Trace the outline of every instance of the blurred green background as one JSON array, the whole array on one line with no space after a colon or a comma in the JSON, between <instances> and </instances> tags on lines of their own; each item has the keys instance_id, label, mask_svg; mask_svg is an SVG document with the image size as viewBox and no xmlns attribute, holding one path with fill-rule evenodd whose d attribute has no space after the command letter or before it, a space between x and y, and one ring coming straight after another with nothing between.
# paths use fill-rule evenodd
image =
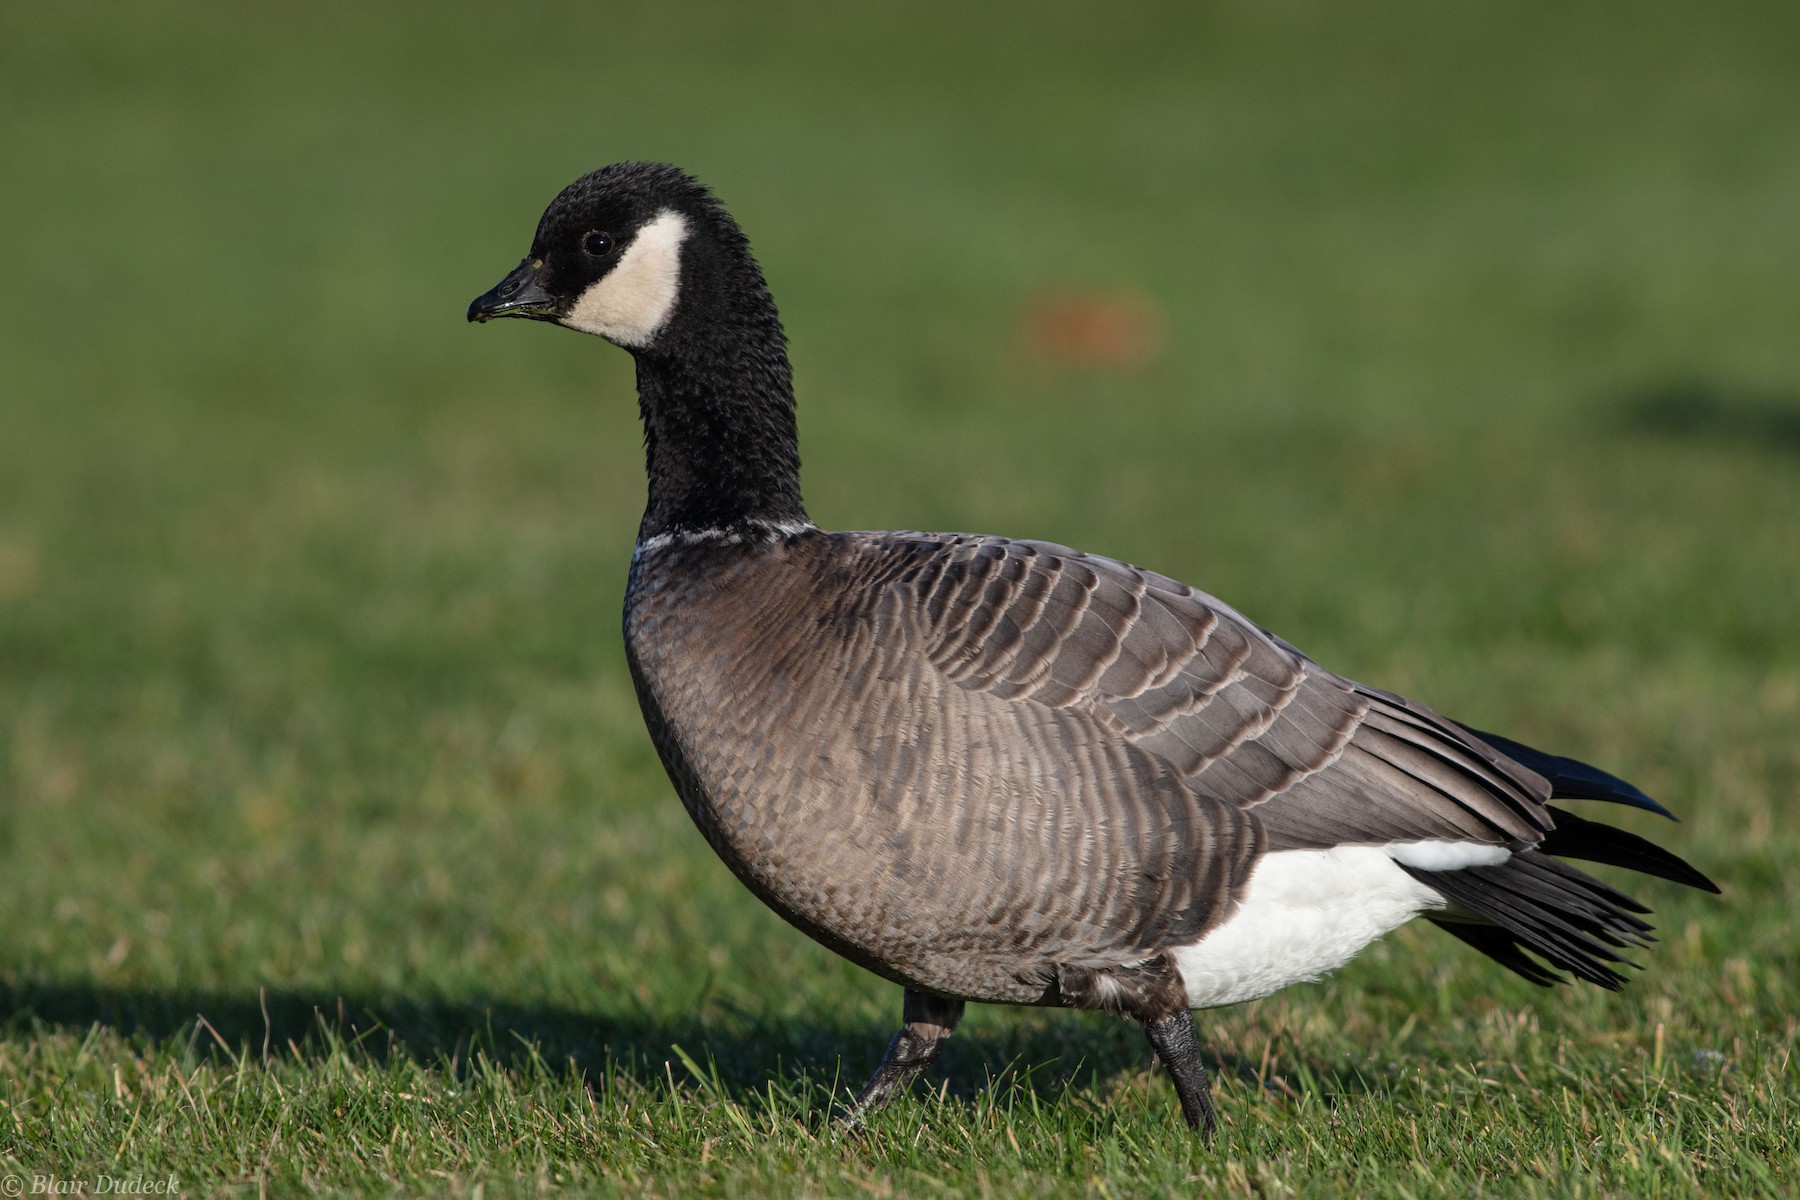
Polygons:
<instances>
[{"instance_id":1,"label":"blurred green background","mask_svg":"<svg viewBox=\"0 0 1800 1200\"><path fill-rule=\"evenodd\" d=\"M1800 18L1791 4L1465 5L1378 4L64 4L0 9L0 1165L165 1165L205 1184L425 1191L540 1180L655 1190L857 1189L876 1175L996 1188L1368 1188L1405 1172L1416 1190L1793 1186L1794 1142L1774 1113L1791 1110L1800 843L1791 825L1800 747ZM1723 902L1644 884L1671 938L1624 997L1536 992L1430 930L1404 933L1322 986L1203 1020L1237 1139L1219 1159L1187 1150L1135 1034L1095 1018L985 1010L950 1056L964 1109L907 1108L908 1129L981 1128L918 1162L808 1142L834 1078L866 1072L898 1011L894 990L829 957L752 903L687 824L643 735L618 642L618 607L644 485L629 358L598 341L535 325L465 326L463 308L523 254L542 206L576 174L626 157L675 161L715 187L752 237L793 338L809 508L824 527L962 529L1047 538L1140 562L1214 592L1338 670L1631 777L1684 816L1679 827L1626 815L1727 884ZM1720 1053L1730 1067L1645 1098L1617 1085L1612 1165L1527 1169L1549 1118L1518 1099L1516 1164L1456 1124L1480 1105L1423 1101L1393 1082L1364 1098L1382 1150L1311 1141L1330 1083L1270 1090L1270 1054L1305 1072L1395 1062L1456 1094L1463 1063L1539 1061L1517 1046L1516 1012L1548 1055L1574 1041L1585 1080ZM580 1108L581 1082L535 1080L534 1054L605 1080L591 1133L549 1146L425 1123L395 1152L380 1073L359 1093L343 1062L453 1091L471 1045L500 1062L493 1084ZM967 1115L998 1096L1045 1094L1096 1124L1059 1159ZM1120 299L1147 347L1122 359L1063 347L1042 312ZM686 1102L703 1132L648 1150L620 1130ZM1687 1113L1659 1159L1635 1115L1662 1102ZM411 1049L367 1060L331 1039L374 1027ZM739 1112L774 1124L703 1169ZM280 1100L224 1121L227 1078ZM288 1065L230 1060L266 1038L296 1042ZM970 1092L987 1073L1049 1062L1025 1084ZM665 1073L672 1042L715 1065ZM1532 1067L1493 1089L1549 1088Z\"/></svg>"}]
</instances>

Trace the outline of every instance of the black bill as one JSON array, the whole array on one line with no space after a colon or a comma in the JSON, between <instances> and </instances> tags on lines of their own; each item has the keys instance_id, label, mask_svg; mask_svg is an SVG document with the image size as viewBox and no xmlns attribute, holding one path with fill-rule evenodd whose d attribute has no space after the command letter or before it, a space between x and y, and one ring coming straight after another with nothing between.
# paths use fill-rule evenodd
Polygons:
<instances>
[{"instance_id":1,"label":"black bill","mask_svg":"<svg viewBox=\"0 0 1800 1200\"><path fill-rule=\"evenodd\" d=\"M468 322L482 322L499 317L517 317L541 320L555 320L563 315L562 305L543 288L541 280L545 262L528 258L493 288L472 301L467 311Z\"/></svg>"}]
</instances>

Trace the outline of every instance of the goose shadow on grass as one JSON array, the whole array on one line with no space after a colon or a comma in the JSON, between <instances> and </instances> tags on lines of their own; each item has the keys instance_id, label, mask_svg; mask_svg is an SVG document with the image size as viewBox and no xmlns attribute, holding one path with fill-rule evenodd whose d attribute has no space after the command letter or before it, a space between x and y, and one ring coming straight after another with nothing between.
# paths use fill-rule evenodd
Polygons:
<instances>
[{"instance_id":1,"label":"goose shadow on grass","mask_svg":"<svg viewBox=\"0 0 1800 1200\"><path fill-rule=\"evenodd\" d=\"M400 1057L467 1076L480 1057L504 1072L579 1070L588 1081L621 1076L651 1090L673 1085L694 1092L716 1087L734 1101L763 1092L771 1078L796 1079L833 1093L832 1104L842 1105L873 1069L894 1028L885 1022L843 1018L824 1011L777 1023L740 1011L663 1017L646 1013L611 1014L481 997L435 1000L391 995L266 990L250 993L110 987L85 981L0 981L0 1034L46 1028L82 1034L97 1026L152 1048L187 1044L198 1057L225 1060L272 1055L322 1062L340 1049L378 1064ZM985 1088L1024 1090L1046 1101L1144 1071L1153 1059L1140 1030L1122 1018L1036 1010L1038 1018L966 1026L950 1042L926 1082L959 1103L969 1103ZM1285 1083L1280 1090L1328 1104L1373 1090L1365 1077L1338 1064L1315 1063L1285 1055L1285 1066L1316 1082L1297 1092ZM1259 1073L1265 1063L1208 1052L1208 1065L1253 1092L1278 1090ZM703 1084L680 1060L684 1053L712 1077Z\"/></svg>"},{"instance_id":2,"label":"goose shadow on grass","mask_svg":"<svg viewBox=\"0 0 1800 1200\"><path fill-rule=\"evenodd\" d=\"M1618 413L1623 426L1636 432L1676 441L1729 443L1800 456L1800 391L1746 387L1696 380L1679 380L1635 390L1619 398Z\"/></svg>"}]
</instances>

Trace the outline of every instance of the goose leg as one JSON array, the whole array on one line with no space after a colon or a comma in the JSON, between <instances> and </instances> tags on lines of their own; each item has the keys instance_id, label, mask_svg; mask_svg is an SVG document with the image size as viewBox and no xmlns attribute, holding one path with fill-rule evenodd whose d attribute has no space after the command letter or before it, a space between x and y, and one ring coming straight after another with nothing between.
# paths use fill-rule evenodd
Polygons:
<instances>
[{"instance_id":1,"label":"goose leg","mask_svg":"<svg viewBox=\"0 0 1800 1200\"><path fill-rule=\"evenodd\" d=\"M1210 1093L1210 1084L1196 1041L1191 1012L1184 1009L1179 1013L1144 1023L1144 1028L1157 1056L1167 1069L1176 1089L1183 1114L1190 1128L1200 1132L1204 1140L1211 1142L1216 1126L1216 1116Z\"/></svg>"},{"instance_id":2,"label":"goose leg","mask_svg":"<svg viewBox=\"0 0 1800 1200\"><path fill-rule=\"evenodd\" d=\"M906 1088L917 1075L937 1057L941 1042L951 1034L964 1012L964 1001L946 999L907 989L904 994L902 1028L891 1040L876 1071L843 1117L846 1127L856 1128L864 1115L880 1107Z\"/></svg>"}]
</instances>

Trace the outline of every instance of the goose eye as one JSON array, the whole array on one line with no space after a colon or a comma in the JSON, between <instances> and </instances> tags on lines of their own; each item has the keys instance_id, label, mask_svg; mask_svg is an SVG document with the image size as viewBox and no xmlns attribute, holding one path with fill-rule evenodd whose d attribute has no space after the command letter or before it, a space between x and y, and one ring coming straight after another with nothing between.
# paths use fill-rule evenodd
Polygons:
<instances>
[{"instance_id":1,"label":"goose eye","mask_svg":"<svg viewBox=\"0 0 1800 1200\"><path fill-rule=\"evenodd\" d=\"M605 256L612 250L614 242L611 236L603 232L592 232L583 237L583 248L587 254L596 258Z\"/></svg>"}]
</instances>

